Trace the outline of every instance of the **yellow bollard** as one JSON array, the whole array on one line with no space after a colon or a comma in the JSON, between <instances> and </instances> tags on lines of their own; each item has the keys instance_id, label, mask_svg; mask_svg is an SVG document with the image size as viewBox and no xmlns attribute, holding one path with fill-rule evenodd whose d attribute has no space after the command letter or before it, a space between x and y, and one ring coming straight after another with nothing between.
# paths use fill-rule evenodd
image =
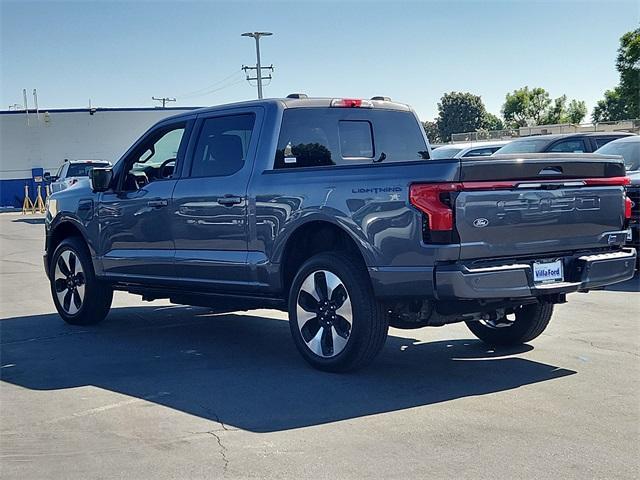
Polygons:
<instances>
[{"instance_id":1,"label":"yellow bollard","mask_svg":"<svg viewBox=\"0 0 640 480\"><path fill-rule=\"evenodd\" d=\"M27 213L33 213L34 209L34 205L29 196L29 189L28 184L24 186L25 195L23 203L22 213L23 215Z\"/></svg>"},{"instance_id":2,"label":"yellow bollard","mask_svg":"<svg viewBox=\"0 0 640 480\"><path fill-rule=\"evenodd\" d=\"M36 213L36 211L40 213L44 213L45 211L45 207L43 199L41 193L41 185L37 185L37 195L36 200L33 206L33 213Z\"/></svg>"}]
</instances>

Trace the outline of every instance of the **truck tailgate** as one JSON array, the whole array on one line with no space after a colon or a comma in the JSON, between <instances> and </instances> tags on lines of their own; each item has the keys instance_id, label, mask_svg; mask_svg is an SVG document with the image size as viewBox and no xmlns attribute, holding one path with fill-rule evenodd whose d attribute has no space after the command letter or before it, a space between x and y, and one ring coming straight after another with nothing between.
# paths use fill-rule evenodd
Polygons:
<instances>
[{"instance_id":1,"label":"truck tailgate","mask_svg":"<svg viewBox=\"0 0 640 480\"><path fill-rule=\"evenodd\" d=\"M497 157L497 162L491 156L484 161L484 165L479 162L462 163L462 188L455 199L455 223L461 246L460 259L467 259L528 255L622 245L626 237L623 231L625 209L624 188L619 182L625 171L615 158L590 155L580 156L573 154L566 156L551 155L532 158Z\"/></svg>"}]
</instances>

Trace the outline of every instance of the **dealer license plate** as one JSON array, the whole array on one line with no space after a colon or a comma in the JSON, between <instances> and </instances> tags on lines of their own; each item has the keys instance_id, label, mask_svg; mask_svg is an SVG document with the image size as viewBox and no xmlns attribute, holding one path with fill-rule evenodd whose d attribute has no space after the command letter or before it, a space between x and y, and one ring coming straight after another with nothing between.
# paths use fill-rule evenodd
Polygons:
<instances>
[{"instance_id":1,"label":"dealer license plate","mask_svg":"<svg viewBox=\"0 0 640 480\"><path fill-rule=\"evenodd\" d=\"M559 282L563 281L563 265L562 260L558 260L551 262L534 262L533 265L534 281L542 283L553 282Z\"/></svg>"}]
</instances>

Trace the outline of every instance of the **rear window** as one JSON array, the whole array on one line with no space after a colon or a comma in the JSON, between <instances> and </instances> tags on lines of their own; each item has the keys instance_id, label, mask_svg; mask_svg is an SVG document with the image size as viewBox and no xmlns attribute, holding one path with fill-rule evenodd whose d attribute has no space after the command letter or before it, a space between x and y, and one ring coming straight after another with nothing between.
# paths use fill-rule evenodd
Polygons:
<instances>
[{"instance_id":1,"label":"rear window","mask_svg":"<svg viewBox=\"0 0 640 480\"><path fill-rule=\"evenodd\" d=\"M89 176L89 172L95 167L101 168L110 166L109 162L98 163L100 162L93 162L91 163L70 164L67 173L67 177L85 177Z\"/></svg>"},{"instance_id":2,"label":"rear window","mask_svg":"<svg viewBox=\"0 0 640 480\"><path fill-rule=\"evenodd\" d=\"M614 155L619 155L623 157L625 165L626 171L635 171L640 169L640 140L636 141L618 141L610 142L595 152L599 154Z\"/></svg>"},{"instance_id":3,"label":"rear window","mask_svg":"<svg viewBox=\"0 0 640 480\"><path fill-rule=\"evenodd\" d=\"M462 148L450 147L440 147L437 149L432 151L432 158L437 159L454 158L458 153L462 151Z\"/></svg>"},{"instance_id":4,"label":"rear window","mask_svg":"<svg viewBox=\"0 0 640 480\"><path fill-rule=\"evenodd\" d=\"M482 148L472 149L463 156L465 157L481 157L490 156L497 151L500 147L486 147Z\"/></svg>"},{"instance_id":5,"label":"rear window","mask_svg":"<svg viewBox=\"0 0 640 480\"><path fill-rule=\"evenodd\" d=\"M428 149L419 123L412 113L387 110L332 108L291 108L284 111L274 165L275 169L345 165L378 162L396 162L429 159Z\"/></svg>"}]
</instances>

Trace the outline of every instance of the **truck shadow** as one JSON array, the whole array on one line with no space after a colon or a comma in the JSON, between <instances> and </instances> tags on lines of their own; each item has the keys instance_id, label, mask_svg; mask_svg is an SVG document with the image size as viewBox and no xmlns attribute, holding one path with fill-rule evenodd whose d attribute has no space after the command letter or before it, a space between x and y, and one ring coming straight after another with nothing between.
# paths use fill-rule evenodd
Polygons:
<instances>
[{"instance_id":1,"label":"truck shadow","mask_svg":"<svg viewBox=\"0 0 640 480\"><path fill-rule=\"evenodd\" d=\"M35 217L29 218L21 217L23 218L18 218L11 221L14 223L25 223L35 225L44 225L45 221L45 217Z\"/></svg>"},{"instance_id":2,"label":"truck shadow","mask_svg":"<svg viewBox=\"0 0 640 480\"><path fill-rule=\"evenodd\" d=\"M221 423L225 426L257 432L270 432L298 428L438 403L464 397L494 393L570 375L577 372L513 356L533 348L528 346L509 351L491 351L474 339L420 343L413 339L390 335L384 350L373 366L359 372L341 375L318 372L307 366L298 354L290 338L288 321L247 315L213 315L202 309L187 307L133 307L113 309L106 321L98 327L70 327L54 314L10 318L0 321L2 344L1 380L30 389L51 390L91 385L139 398Z\"/></svg>"}]
</instances>

